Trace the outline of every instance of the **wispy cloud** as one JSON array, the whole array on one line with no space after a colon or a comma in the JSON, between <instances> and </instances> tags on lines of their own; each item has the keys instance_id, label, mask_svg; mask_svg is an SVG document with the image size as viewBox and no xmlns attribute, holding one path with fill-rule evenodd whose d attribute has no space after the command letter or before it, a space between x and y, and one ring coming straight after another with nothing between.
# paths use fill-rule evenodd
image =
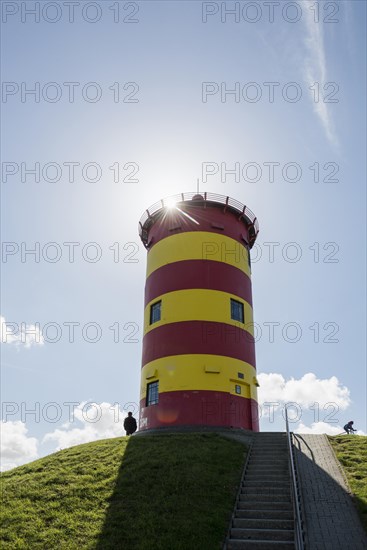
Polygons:
<instances>
[{"instance_id":1,"label":"wispy cloud","mask_svg":"<svg viewBox=\"0 0 367 550\"><path fill-rule=\"evenodd\" d=\"M324 102L324 86L327 82L327 67L324 40L324 27L323 22L314 22L314 12L310 9L303 9L303 19L305 26L305 38L304 42L307 52L303 69L303 76L308 87L314 86L317 82L320 90L318 101L312 89L311 91L313 104L315 113L319 118L329 142L337 147L339 143L330 111L329 104Z\"/></svg>"}]
</instances>

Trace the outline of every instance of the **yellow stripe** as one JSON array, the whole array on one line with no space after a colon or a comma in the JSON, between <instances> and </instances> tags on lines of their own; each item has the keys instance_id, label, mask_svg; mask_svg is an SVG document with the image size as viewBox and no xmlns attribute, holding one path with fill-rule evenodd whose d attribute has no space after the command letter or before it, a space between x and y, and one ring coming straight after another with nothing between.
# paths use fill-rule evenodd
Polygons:
<instances>
[{"instance_id":1,"label":"yellow stripe","mask_svg":"<svg viewBox=\"0 0 367 550\"><path fill-rule=\"evenodd\" d=\"M186 289L167 293L160 296L149 302L144 311L144 335L151 330L160 326L174 322L199 320L225 323L246 330L253 336L254 335L253 316L252 308L248 303L236 296L225 292L205 289ZM244 316L245 324L231 319L230 297L244 304ZM150 311L151 305L161 300L161 320L150 324Z\"/></svg>"},{"instance_id":2,"label":"yellow stripe","mask_svg":"<svg viewBox=\"0 0 367 550\"><path fill-rule=\"evenodd\" d=\"M161 358L144 365L141 374L141 382L140 399L146 399L146 385L153 381L159 380L159 393L175 391L194 390L221 391L257 400L256 373L255 368L247 363L233 358L203 354L188 354ZM241 387L241 394L236 394L235 389L236 384ZM243 373L244 379L238 377L238 373Z\"/></svg>"},{"instance_id":3,"label":"yellow stripe","mask_svg":"<svg viewBox=\"0 0 367 550\"><path fill-rule=\"evenodd\" d=\"M238 268L250 277L250 270L248 260L248 252L246 248L237 241L224 235L208 232L198 232L185 232L167 237L152 246L147 258L147 277L153 272L164 265L185 260L204 259L223 262Z\"/></svg>"}]
</instances>

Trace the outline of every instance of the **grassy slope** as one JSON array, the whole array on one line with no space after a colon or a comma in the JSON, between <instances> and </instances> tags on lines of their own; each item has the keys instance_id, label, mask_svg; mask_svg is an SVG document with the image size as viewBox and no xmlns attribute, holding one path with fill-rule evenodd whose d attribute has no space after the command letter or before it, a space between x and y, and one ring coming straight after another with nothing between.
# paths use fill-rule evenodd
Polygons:
<instances>
[{"instance_id":1,"label":"grassy slope","mask_svg":"<svg viewBox=\"0 0 367 550\"><path fill-rule=\"evenodd\" d=\"M218 548L226 532L244 462L245 446L235 441L231 441L214 434L184 434L109 439L70 448L2 474L2 524L0 544L2 549L45 548L116 550L192 549L211 550Z\"/></svg>"},{"instance_id":2,"label":"grassy slope","mask_svg":"<svg viewBox=\"0 0 367 550\"><path fill-rule=\"evenodd\" d=\"M347 478L356 500L363 524L367 531L367 437L351 435L351 436L344 435L329 437L329 440L335 452L338 459L342 465L346 474Z\"/></svg>"}]
</instances>

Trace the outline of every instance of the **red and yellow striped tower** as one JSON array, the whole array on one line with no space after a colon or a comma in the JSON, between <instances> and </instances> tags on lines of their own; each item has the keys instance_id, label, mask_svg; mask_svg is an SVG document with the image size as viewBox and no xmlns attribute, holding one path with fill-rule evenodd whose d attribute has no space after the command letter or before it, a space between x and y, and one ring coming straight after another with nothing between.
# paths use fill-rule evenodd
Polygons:
<instances>
[{"instance_id":1,"label":"red and yellow striped tower","mask_svg":"<svg viewBox=\"0 0 367 550\"><path fill-rule=\"evenodd\" d=\"M144 327L140 406L140 430L164 427L189 426L209 426L242 428L258 431L257 382L256 375L249 251L256 240L258 224L254 214L245 206L231 198L210 193L184 193L161 201L146 210L139 223L140 238L148 251L145 296Z\"/></svg>"}]
</instances>

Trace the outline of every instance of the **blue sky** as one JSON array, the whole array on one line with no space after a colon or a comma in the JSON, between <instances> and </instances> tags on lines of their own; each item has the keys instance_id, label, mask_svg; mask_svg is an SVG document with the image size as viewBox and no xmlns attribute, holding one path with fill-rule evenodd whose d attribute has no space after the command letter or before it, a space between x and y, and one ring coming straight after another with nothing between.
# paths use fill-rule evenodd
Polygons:
<instances>
[{"instance_id":1,"label":"blue sky","mask_svg":"<svg viewBox=\"0 0 367 550\"><path fill-rule=\"evenodd\" d=\"M35 2L2 2L2 10L2 266L3 278L1 314L3 318L2 387L5 468L70 444L122 433L121 423L111 421L111 404L121 415L139 399L145 253L136 229L143 210L164 196L195 190L197 177L202 190L230 196L249 206L259 218L260 231L253 255L253 293L255 321L259 328L256 352L261 402L279 401L274 423L263 409L262 430L284 429L280 412L285 401L296 401L303 410L293 429L334 432L352 417L360 430L366 432L365 275L365 123L366 117L365 2L279 2L271 23L267 3L226 2L237 14L224 13L221 3L192 1L113 2L107 1L75 4L74 23L64 2L39 3L39 22L24 10L34 8ZM104 423L86 422L83 405L95 401L107 415ZM22 343L20 323L48 328L43 341L34 342L29 334ZM68 424L68 402L75 402L76 418ZM39 245L40 259L23 253ZM69 342L69 325L76 322L74 342ZM28 171L39 162L39 181ZM39 97L24 92L39 85ZM60 410L63 415L54 423L49 420ZM40 407L40 417L25 412ZM270 167L274 167L274 181L269 181ZM98 333L99 342L88 342ZM73 246L74 262L68 256ZM225 171L237 169L237 176Z\"/></svg>"}]
</instances>

